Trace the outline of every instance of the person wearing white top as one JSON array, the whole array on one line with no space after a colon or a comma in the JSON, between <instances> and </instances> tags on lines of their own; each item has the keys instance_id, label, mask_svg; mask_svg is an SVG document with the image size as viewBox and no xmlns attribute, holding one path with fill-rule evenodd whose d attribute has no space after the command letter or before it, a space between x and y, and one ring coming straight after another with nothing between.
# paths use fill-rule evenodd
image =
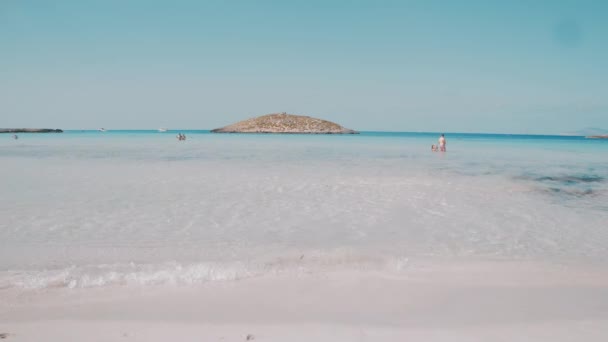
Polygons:
<instances>
[{"instance_id":1,"label":"person wearing white top","mask_svg":"<svg viewBox=\"0 0 608 342\"><path fill-rule=\"evenodd\" d=\"M439 140L439 147L440 151L445 152L446 150L446 140L443 133L440 137Z\"/></svg>"}]
</instances>

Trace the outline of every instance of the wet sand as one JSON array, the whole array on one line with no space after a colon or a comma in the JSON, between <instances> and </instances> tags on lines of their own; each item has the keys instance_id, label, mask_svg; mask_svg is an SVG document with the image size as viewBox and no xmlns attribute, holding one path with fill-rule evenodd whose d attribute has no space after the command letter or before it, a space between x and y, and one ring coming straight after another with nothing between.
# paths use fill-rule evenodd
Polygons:
<instances>
[{"instance_id":1,"label":"wet sand","mask_svg":"<svg viewBox=\"0 0 608 342\"><path fill-rule=\"evenodd\" d=\"M399 276L373 272L341 272L292 276L270 276L232 281L217 281L195 286L160 286L156 287L120 286L89 289L48 289L43 291L1 290L0 333L7 333L6 341L242 341L249 339L259 341L393 341L402 340L431 341L605 341L608 337L608 272L593 267L543 265L512 262L490 262L484 263L413 264L409 272Z\"/></svg>"}]
</instances>

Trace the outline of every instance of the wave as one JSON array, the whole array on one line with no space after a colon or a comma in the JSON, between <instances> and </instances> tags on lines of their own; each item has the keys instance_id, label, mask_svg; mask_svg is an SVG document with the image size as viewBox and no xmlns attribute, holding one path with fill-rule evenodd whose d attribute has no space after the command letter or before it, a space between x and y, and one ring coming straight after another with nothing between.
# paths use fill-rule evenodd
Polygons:
<instances>
[{"instance_id":1,"label":"wave","mask_svg":"<svg viewBox=\"0 0 608 342\"><path fill-rule=\"evenodd\" d=\"M259 263L232 262L224 263L182 263L173 261L157 264L143 264L129 263L71 266L63 268L39 270L10 270L0 272L0 290L15 288L21 289L80 288L88 288L109 286L142 285L192 285L201 284L211 281L229 281L268 275L290 274L294 275L325 271L348 270L376 270L398 272L404 269L408 262L407 258L400 257L394 258L386 258L346 255L334 255L329 257L316 255L306 257L302 255L298 257L279 258L269 262Z\"/></svg>"},{"instance_id":2,"label":"wave","mask_svg":"<svg viewBox=\"0 0 608 342\"><path fill-rule=\"evenodd\" d=\"M12 288L35 289L68 287L66 288L81 288L98 287L112 285L130 285L134 284L141 285L168 284L193 284L216 280L233 280L253 275L245 266L240 264L224 265L210 263L188 264L183 264L175 262L168 262L161 264L111 264L76 266L71 266L59 269L17 271L11 270L4 272L0 272L0 289Z\"/></svg>"}]
</instances>

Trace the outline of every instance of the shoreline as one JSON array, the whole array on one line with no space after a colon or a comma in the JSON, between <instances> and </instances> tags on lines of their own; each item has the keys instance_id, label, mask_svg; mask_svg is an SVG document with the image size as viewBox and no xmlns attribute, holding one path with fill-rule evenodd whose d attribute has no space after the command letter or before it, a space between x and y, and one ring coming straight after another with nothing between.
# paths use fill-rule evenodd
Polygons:
<instances>
[{"instance_id":1,"label":"shoreline","mask_svg":"<svg viewBox=\"0 0 608 342\"><path fill-rule=\"evenodd\" d=\"M64 131L60 129L36 128L38 129L22 128L11 128L9 129L0 129L0 133L63 133Z\"/></svg>"},{"instance_id":2,"label":"shoreline","mask_svg":"<svg viewBox=\"0 0 608 342\"><path fill-rule=\"evenodd\" d=\"M117 286L88 289L52 289L41 291L0 290L0 333L7 333L6 341L125 341L246 341L248 336L257 341L389 341L409 339L425 341L481 341L490 340L603 341L608 333L608 273L602 269L577 266L552 266L533 263L509 262L465 263L421 265L404 276L397 276L371 271L328 272L295 276L268 276L232 281L216 281L194 286Z\"/></svg>"}]
</instances>

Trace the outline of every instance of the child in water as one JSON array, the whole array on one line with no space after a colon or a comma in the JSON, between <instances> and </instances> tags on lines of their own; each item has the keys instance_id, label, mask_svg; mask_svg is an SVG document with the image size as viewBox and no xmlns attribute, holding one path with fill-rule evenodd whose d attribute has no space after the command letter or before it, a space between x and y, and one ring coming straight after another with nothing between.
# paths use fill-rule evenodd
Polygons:
<instances>
[{"instance_id":1,"label":"child in water","mask_svg":"<svg viewBox=\"0 0 608 342\"><path fill-rule=\"evenodd\" d=\"M438 151L438 147L437 146L433 144L431 148L432 152L436 152Z\"/></svg>"}]
</instances>

